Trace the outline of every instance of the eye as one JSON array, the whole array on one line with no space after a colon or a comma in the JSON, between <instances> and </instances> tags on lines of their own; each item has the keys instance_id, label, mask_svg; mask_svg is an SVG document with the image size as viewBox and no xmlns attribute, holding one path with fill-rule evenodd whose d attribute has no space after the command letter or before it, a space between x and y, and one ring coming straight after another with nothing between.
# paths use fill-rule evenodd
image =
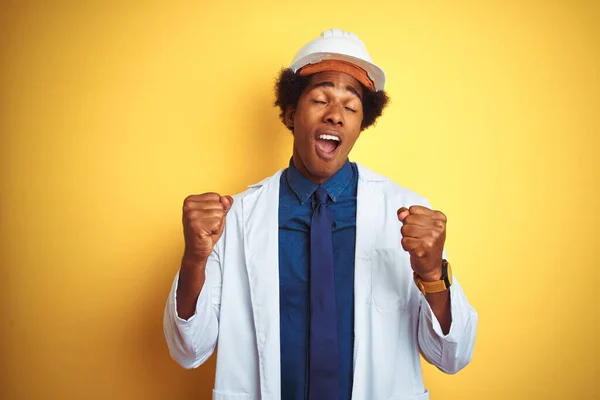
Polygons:
<instances>
[{"instance_id":1,"label":"eye","mask_svg":"<svg viewBox=\"0 0 600 400\"><path fill-rule=\"evenodd\" d=\"M326 103L325 101L317 100L313 100L313 103L318 104L326 104Z\"/></svg>"},{"instance_id":2,"label":"eye","mask_svg":"<svg viewBox=\"0 0 600 400\"><path fill-rule=\"evenodd\" d=\"M346 107L344 108L350 112L355 113L356 111L355 109L348 107Z\"/></svg>"}]
</instances>

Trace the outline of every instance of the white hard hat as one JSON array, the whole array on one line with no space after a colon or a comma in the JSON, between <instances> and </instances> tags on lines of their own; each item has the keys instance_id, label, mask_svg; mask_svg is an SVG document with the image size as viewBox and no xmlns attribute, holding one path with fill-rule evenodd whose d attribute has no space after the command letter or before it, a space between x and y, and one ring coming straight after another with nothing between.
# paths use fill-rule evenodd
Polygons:
<instances>
[{"instance_id":1,"label":"white hard hat","mask_svg":"<svg viewBox=\"0 0 600 400\"><path fill-rule=\"evenodd\" d=\"M376 91L383 90L385 85L385 75L383 70L372 62L364 44L356 35L350 32L337 29L332 29L322 32L321 36L308 43L298 51L289 67L295 72L309 64L315 64L325 60L338 60L348 62L362 68L373 82Z\"/></svg>"}]
</instances>

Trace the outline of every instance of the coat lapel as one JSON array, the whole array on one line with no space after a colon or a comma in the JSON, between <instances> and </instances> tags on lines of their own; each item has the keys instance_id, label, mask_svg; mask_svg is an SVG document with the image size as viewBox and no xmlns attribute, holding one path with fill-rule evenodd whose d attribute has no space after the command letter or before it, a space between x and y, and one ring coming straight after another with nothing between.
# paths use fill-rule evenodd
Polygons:
<instances>
[{"instance_id":1,"label":"coat lapel","mask_svg":"<svg viewBox=\"0 0 600 400\"><path fill-rule=\"evenodd\" d=\"M256 334L259 365L259 375L261 399L280 399L280 352L279 275L279 227L278 221L280 176L283 170L279 170L276 174L253 186L256 190L243 198L242 207L244 252L249 281L250 293Z\"/></svg>"},{"instance_id":2,"label":"coat lapel","mask_svg":"<svg viewBox=\"0 0 600 400\"><path fill-rule=\"evenodd\" d=\"M356 254L355 258L362 259L367 256L369 251L373 248L375 235L371 228L372 224L371 221L377 220L377 216L381 215L381 209L374 207L376 200L375 196L379 195L380 191L376 190L373 186L378 184L387 180L387 178L371 171L357 163L359 175L357 194L356 238Z\"/></svg>"},{"instance_id":3,"label":"coat lapel","mask_svg":"<svg viewBox=\"0 0 600 400\"><path fill-rule=\"evenodd\" d=\"M373 223L379 219L382 211L378 197L382 192L376 187L388 179L383 176L375 173L357 163L359 175L357 194L356 234L355 262L354 301L354 330L355 334L353 363L354 367L353 392L353 399L360 399L364 398L365 393L369 393L368 385L369 379L368 374L372 371L370 367L369 340L368 334L364 329L367 323L364 311L365 305L370 297L371 285L371 262L370 258L377 234L374 230Z\"/></svg>"}]
</instances>

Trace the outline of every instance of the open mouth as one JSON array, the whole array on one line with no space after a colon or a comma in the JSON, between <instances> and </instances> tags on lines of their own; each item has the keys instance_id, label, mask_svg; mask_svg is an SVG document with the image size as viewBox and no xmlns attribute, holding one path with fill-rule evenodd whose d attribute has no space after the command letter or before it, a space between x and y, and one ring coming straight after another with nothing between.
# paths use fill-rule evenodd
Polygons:
<instances>
[{"instance_id":1,"label":"open mouth","mask_svg":"<svg viewBox=\"0 0 600 400\"><path fill-rule=\"evenodd\" d=\"M316 147L319 152L326 156L334 154L341 144L341 140L339 136L328 134L319 134L316 139Z\"/></svg>"}]
</instances>

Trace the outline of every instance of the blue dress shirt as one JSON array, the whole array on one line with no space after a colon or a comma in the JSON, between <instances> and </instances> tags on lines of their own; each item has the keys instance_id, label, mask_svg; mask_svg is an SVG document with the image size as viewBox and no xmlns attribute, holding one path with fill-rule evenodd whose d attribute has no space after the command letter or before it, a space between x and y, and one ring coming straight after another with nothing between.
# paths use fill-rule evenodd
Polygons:
<instances>
[{"instance_id":1,"label":"blue dress shirt","mask_svg":"<svg viewBox=\"0 0 600 400\"><path fill-rule=\"evenodd\" d=\"M280 183L279 226L280 332L281 356L281 391L283 400L306 400L308 393L308 373L309 285L308 276L310 264L310 224L315 204L313 193L318 185L302 175L290 161L289 168L282 173ZM347 400L351 398L353 377L354 311L354 268L356 225L356 201L358 178L358 171L356 165L348 161L339 171L321 185L329 195L328 207L334 221L333 232L335 282L340 365L340 400Z\"/></svg>"}]
</instances>

